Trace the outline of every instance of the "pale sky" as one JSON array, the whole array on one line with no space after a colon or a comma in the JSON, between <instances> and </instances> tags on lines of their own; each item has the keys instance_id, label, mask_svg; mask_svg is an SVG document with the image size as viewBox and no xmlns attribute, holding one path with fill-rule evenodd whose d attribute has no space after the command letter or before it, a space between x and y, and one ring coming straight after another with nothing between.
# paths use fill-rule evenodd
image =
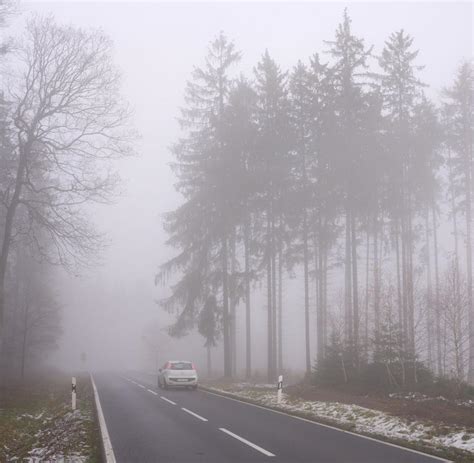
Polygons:
<instances>
[{"instance_id":1,"label":"pale sky","mask_svg":"<svg viewBox=\"0 0 474 463\"><path fill-rule=\"evenodd\" d=\"M135 110L134 124L143 137L138 147L139 156L120 163L119 170L127 182L125 194L115 206L94 209L94 220L100 228L108 233L111 245L104 256L104 265L92 274L76 277L62 277L61 301L64 306L65 329L57 359L63 364L76 364L82 350L111 364L135 363L142 349L141 332L149 320L160 319L166 324L166 317L154 302L165 290L153 286L154 275L160 263L174 252L165 248L160 216L177 205L178 198L173 189L174 179L168 167L171 158L168 149L179 134L176 117L183 100L183 89L193 67L202 64L208 42L222 29L234 41L244 57L235 71L249 75L266 47L283 69L290 69L299 60L326 49L323 40L332 40L346 5L353 22L353 31L374 46L375 55L380 52L384 41L391 32L403 28L415 38L414 45L420 49L419 64L425 66L420 78L430 85L429 95L436 100L443 86L450 84L455 70L462 59L472 57L472 5L468 3L347 2L261 3L242 2L200 3L169 2L165 3L69 2L49 3L37 1L23 4L24 17L30 12L51 13L61 22L103 29L115 43L116 61L123 73L123 93ZM293 354L302 360L303 342L297 334L300 324L288 319L286 325L287 358ZM296 282L286 298L286 306L302 306L303 294ZM194 339L176 351L184 354L202 346L202 339ZM23 19L18 17L12 30L20 30ZM263 307L256 309L256 319L264 315Z\"/></svg>"}]
</instances>

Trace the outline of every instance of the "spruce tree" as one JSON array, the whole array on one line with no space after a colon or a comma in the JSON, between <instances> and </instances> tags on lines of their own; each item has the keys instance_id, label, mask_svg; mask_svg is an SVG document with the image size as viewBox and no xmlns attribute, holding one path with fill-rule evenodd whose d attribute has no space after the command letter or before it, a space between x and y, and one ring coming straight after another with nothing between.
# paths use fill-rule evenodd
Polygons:
<instances>
[{"instance_id":1,"label":"spruce tree","mask_svg":"<svg viewBox=\"0 0 474 463\"><path fill-rule=\"evenodd\" d=\"M337 27L335 40L326 42L329 46L328 52L334 60L333 69L334 77L333 81L336 93L335 103L338 116L337 125L339 131L339 146L335 147L335 168L338 173L338 184L342 193L342 207L344 212L345 234L345 337L347 345L354 346L357 355L359 344L359 311L357 253L358 197L361 185L358 181L364 177L359 174L360 161L364 154L362 147L361 113L363 109L363 85L372 49L365 46L364 40L354 35L351 28L351 21L345 9L342 23Z\"/></svg>"},{"instance_id":2,"label":"spruce tree","mask_svg":"<svg viewBox=\"0 0 474 463\"><path fill-rule=\"evenodd\" d=\"M287 76L279 67L266 50L255 70L257 101L257 124L259 135L257 142L257 151L259 155L259 161L257 173L260 180L259 196L260 200L260 209L265 218L263 237L265 249L264 254L264 266L266 270L267 296L268 367L268 380L272 381L276 378L277 360L277 305L276 280L278 247L282 242L281 238L284 228L283 196L290 182L291 169L289 152L291 144L288 115Z\"/></svg>"},{"instance_id":3,"label":"spruce tree","mask_svg":"<svg viewBox=\"0 0 474 463\"><path fill-rule=\"evenodd\" d=\"M390 160L387 172L389 176L388 201L393 208L389 211L396 237L397 247L397 260L401 275L398 290L401 296L399 311L399 317L402 321L403 332L408 344L407 348L414 354L415 346L415 322L413 262L414 244L414 206L416 184L410 174L415 172L416 157L411 142L413 138L412 125L413 110L419 99L420 90L423 85L415 74L422 68L415 64L419 51L413 49L413 38L401 30L390 35L378 60L382 71L379 76L381 89L384 100L384 115L386 119L387 135L385 140ZM401 242L401 251L397 245Z\"/></svg>"},{"instance_id":4,"label":"spruce tree","mask_svg":"<svg viewBox=\"0 0 474 463\"><path fill-rule=\"evenodd\" d=\"M451 87L445 90L445 99L444 110L447 115L446 126L446 142L451 154L453 173L453 179L459 186L459 193L462 202L465 221L466 239L466 264L469 331L469 348L468 381L474 384L474 322L472 262L472 187L474 114L473 94L474 93L472 63L466 62L460 66L454 82Z\"/></svg>"},{"instance_id":5,"label":"spruce tree","mask_svg":"<svg viewBox=\"0 0 474 463\"><path fill-rule=\"evenodd\" d=\"M223 322L224 364L225 376L232 376L232 359L230 339L229 294L229 240L233 226L233 211L229 206L229 185L233 175L232 166L224 142L224 116L232 82L229 73L232 66L241 58L233 43L221 33L210 44L204 66L195 68L186 88L185 99L186 106L182 110L180 124L184 134L172 150L176 160L172 166L178 178L176 186L185 199L185 203L167 216L165 226L170 236L169 243L178 248L180 254L163 265L160 277L176 271L182 274L181 280L172 288L172 295L162 304L170 310L178 310L177 328L187 329L195 323L197 307L211 291L215 292L219 287L222 299Z\"/></svg>"}]
</instances>

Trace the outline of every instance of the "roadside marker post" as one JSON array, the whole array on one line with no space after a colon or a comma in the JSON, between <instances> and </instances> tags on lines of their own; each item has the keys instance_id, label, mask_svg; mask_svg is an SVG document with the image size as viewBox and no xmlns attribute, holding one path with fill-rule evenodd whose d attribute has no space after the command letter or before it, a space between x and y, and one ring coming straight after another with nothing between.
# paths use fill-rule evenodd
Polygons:
<instances>
[{"instance_id":1,"label":"roadside marker post","mask_svg":"<svg viewBox=\"0 0 474 463\"><path fill-rule=\"evenodd\" d=\"M76 410L76 377L72 377L72 410Z\"/></svg>"},{"instance_id":2,"label":"roadside marker post","mask_svg":"<svg viewBox=\"0 0 474 463\"><path fill-rule=\"evenodd\" d=\"M281 403L282 395L283 377L282 375L279 375L278 379L277 390L277 401L279 405Z\"/></svg>"}]
</instances>

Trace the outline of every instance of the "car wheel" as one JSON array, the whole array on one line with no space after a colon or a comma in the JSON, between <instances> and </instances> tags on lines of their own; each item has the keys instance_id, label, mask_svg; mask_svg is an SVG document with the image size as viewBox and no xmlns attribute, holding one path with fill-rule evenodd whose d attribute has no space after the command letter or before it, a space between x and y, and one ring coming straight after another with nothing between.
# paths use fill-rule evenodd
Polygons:
<instances>
[{"instance_id":1,"label":"car wheel","mask_svg":"<svg viewBox=\"0 0 474 463\"><path fill-rule=\"evenodd\" d=\"M158 378L157 385L158 389L161 389L161 383L159 379Z\"/></svg>"},{"instance_id":2,"label":"car wheel","mask_svg":"<svg viewBox=\"0 0 474 463\"><path fill-rule=\"evenodd\" d=\"M193 387L192 385L192 390L195 390L193 391L197 390L197 387L199 386L195 385Z\"/></svg>"},{"instance_id":3,"label":"car wheel","mask_svg":"<svg viewBox=\"0 0 474 463\"><path fill-rule=\"evenodd\" d=\"M168 388L168 386L166 380L163 380L163 384L162 385L165 390L169 389Z\"/></svg>"}]
</instances>

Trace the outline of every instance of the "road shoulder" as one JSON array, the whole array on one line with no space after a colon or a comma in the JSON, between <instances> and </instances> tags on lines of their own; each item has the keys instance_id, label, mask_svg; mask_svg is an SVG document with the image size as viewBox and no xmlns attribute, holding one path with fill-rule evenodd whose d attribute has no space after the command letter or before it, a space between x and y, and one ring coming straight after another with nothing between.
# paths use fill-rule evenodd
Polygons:
<instances>
[{"instance_id":1,"label":"road shoulder","mask_svg":"<svg viewBox=\"0 0 474 463\"><path fill-rule=\"evenodd\" d=\"M255 406L320 425L375 441L432 457L438 458L442 461L454 461L464 463L472 462L473 457L472 453L453 447L444 447L433 445L429 445L422 439L406 439L395 437L377 432L369 432L366 426L358 426L356 416L353 422L345 422L337 419L337 411L335 411L333 420L330 414L319 414L306 402L303 407L284 396L282 403L278 404L276 392L264 388L248 391L238 391L225 389L208 384L199 386L202 391Z\"/></svg>"}]
</instances>

